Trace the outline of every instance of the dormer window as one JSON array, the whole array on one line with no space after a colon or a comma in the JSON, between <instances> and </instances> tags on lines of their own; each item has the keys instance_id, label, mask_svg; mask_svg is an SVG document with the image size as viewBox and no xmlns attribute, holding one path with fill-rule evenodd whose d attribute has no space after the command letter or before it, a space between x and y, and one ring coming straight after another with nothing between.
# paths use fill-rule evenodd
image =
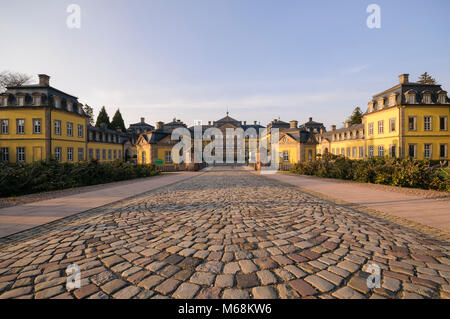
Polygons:
<instances>
[{"instance_id":1,"label":"dormer window","mask_svg":"<svg viewBox=\"0 0 450 319\"><path fill-rule=\"evenodd\" d=\"M445 104L446 102L446 95L444 94L440 94L439 97L439 103L441 104Z\"/></svg>"},{"instance_id":2,"label":"dormer window","mask_svg":"<svg viewBox=\"0 0 450 319\"><path fill-rule=\"evenodd\" d=\"M431 103L431 99L430 94L424 94L423 97L422 102L425 104L429 104Z\"/></svg>"},{"instance_id":3,"label":"dormer window","mask_svg":"<svg viewBox=\"0 0 450 319\"><path fill-rule=\"evenodd\" d=\"M73 112L73 105L72 101L67 101L67 111L72 112Z\"/></svg>"},{"instance_id":4,"label":"dormer window","mask_svg":"<svg viewBox=\"0 0 450 319\"><path fill-rule=\"evenodd\" d=\"M383 109L384 105L384 98L380 98L379 100L378 98L378 105L377 109L379 110Z\"/></svg>"},{"instance_id":5,"label":"dormer window","mask_svg":"<svg viewBox=\"0 0 450 319\"><path fill-rule=\"evenodd\" d=\"M369 112L373 112L374 110L374 102L372 101L368 103L369 108L368 111Z\"/></svg>"},{"instance_id":6,"label":"dormer window","mask_svg":"<svg viewBox=\"0 0 450 319\"><path fill-rule=\"evenodd\" d=\"M408 103L410 104L414 104L415 102L415 96L413 95L409 95L408 98Z\"/></svg>"},{"instance_id":7,"label":"dormer window","mask_svg":"<svg viewBox=\"0 0 450 319\"><path fill-rule=\"evenodd\" d=\"M389 106L394 106L396 103L396 97L395 95L391 95L389 98Z\"/></svg>"}]
</instances>

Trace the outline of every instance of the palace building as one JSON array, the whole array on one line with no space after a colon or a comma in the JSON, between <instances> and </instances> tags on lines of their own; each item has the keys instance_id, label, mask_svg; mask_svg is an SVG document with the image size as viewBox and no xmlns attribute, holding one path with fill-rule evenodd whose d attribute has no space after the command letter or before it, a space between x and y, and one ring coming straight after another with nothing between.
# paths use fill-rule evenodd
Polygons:
<instances>
[{"instance_id":1,"label":"palace building","mask_svg":"<svg viewBox=\"0 0 450 319\"><path fill-rule=\"evenodd\" d=\"M351 125L347 123L338 130L334 124L328 132L323 124L312 119L300 125L297 120L286 122L276 118L265 127L256 122L240 121L230 117L228 111L222 119L189 127L178 118L169 123L157 122L155 127L145 122L143 117L140 122L130 125L126 132L111 130L104 125L95 128L89 124L89 120L77 98L50 86L50 77L41 73L38 84L10 87L0 97L0 160L4 162L32 162L53 157L62 162L71 162L95 159L102 162L121 160L136 162L140 164L154 164L167 169L192 169L189 165L175 165L171 150L180 141L170 139L174 129L183 128L189 131L192 137L199 128L202 135L210 128L220 129L223 137L223 163L228 159L243 159L243 163L251 163L254 159L259 160L257 153L265 144L270 156L271 148L271 128L279 129L279 156L280 169L289 169L295 163L315 160L316 156L327 153L357 159L379 156L440 160L449 160L448 147L450 140L448 125L450 101L445 90L437 84L410 83L408 74L399 75L399 84L373 96L369 103L361 124ZM243 145L237 145L235 136L227 136L227 129L241 129L245 132ZM203 149L212 139L203 139ZM235 140L232 146L226 144L226 140Z\"/></svg>"},{"instance_id":2,"label":"palace building","mask_svg":"<svg viewBox=\"0 0 450 319\"><path fill-rule=\"evenodd\" d=\"M437 160L449 160L448 147L450 140L450 136L448 128L448 120L450 113L450 102L446 91L442 89L441 85L410 82L408 74L401 74L399 78L399 83L393 87L375 95L369 103L367 111L363 116L362 124L354 125L347 125L340 130L333 126L330 132L321 132L317 137L319 143L317 147L317 153L322 154L329 152L335 155L342 155L354 159L360 159L377 156L382 156Z\"/></svg>"},{"instance_id":3,"label":"palace building","mask_svg":"<svg viewBox=\"0 0 450 319\"><path fill-rule=\"evenodd\" d=\"M120 132L91 126L88 117L83 110L83 105L78 102L78 98L50 86L50 76L43 74L39 74L39 84L8 87L6 92L0 95L0 160L4 162L22 162L26 163L53 158L62 162L74 162L95 159L102 161L110 161L123 158L125 143L130 140L129 136Z\"/></svg>"}]
</instances>

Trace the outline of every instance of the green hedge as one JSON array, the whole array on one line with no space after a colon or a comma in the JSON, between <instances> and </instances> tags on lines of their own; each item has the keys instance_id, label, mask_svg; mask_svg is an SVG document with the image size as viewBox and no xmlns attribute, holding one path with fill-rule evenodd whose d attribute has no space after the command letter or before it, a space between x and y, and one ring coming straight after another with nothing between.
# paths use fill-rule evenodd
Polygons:
<instances>
[{"instance_id":1,"label":"green hedge","mask_svg":"<svg viewBox=\"0 0 450 319\"><path fill-rule=\"evenodd\" d=\"M124 163L121 161L117 161L106 163L100 163L95 160L87 162L73 163L60 163L54 160L48 160L25 164L10 164L0 163L0 197L7 197L26 194L58 190L125 180L143 177L147 177L159 174L154 165L139 165Z\"/></svg>"},{"instance_id":2,"label":"green hedge","mask_svg":"<svg viewBox=\"0 0 450 319\"><path fill-rule=\"evenodd\" d=\"M351 160L342 156L337 156L330 154L326 154L315 161L296 164L292 169L291 172L299 174L341 179L350 180L367 183L372 183L414 188L431 189L443 191L450 191L450 168L444 167L447 163L440 163L439 161L417 160L409 158L405 159L376 157L365 160Z\"/></svg>"}]
</instances>

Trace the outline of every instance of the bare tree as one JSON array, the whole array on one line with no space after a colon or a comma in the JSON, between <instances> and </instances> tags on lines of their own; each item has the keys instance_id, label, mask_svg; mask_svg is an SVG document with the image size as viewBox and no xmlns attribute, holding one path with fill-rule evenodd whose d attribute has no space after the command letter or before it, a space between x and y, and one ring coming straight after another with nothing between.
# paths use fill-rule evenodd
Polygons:
<instances>
[{"instance_id":1,"label":"bare tree","mask_svg":"<svg viewBox=\"0 0 450 319\"><path fill-rule=\"evenodd\" d=\"M31 81L32 77L32 76L22 73L6 71L2 71L1 73L0 71L0 92L4 92L8 86L21 86L27 84Z\"/></svg>"}]
</instances>

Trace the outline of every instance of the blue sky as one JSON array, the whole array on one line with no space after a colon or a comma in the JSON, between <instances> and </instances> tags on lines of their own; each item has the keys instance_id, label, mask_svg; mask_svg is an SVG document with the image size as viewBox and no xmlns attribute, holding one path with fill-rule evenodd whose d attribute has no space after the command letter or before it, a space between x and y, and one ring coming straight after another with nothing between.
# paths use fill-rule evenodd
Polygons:
<instances>
[{"instance_id":1,"label":"blue sky","mask_svg":"<svg viewBox=\"0 0 450 319\"><path fill-rule=\"evenodd\" d=\"M0 22L0 69L32 74L45 73L51 76L52 85L78 97L81 103L93 105L96 115L103 104L111 116L119 107L127 124L137 122L143 117L152 124L159 120L169 121L175 116L190 125L197 119L205 121L222 118L228 108L232 117L242 121L267 123L274 119L306 121L310 116L326 125L341 124L357 105L365 110L371 96L396 84L400 73L409 73L412 81L425 71L432 74L446 90L450 90L450 43L448 39L450 2L445 0L425 1L369 1L351 0L333 1L199 0L122 1L116 0L23 0L11 1L0 0L2 15ZM81 6L81 29L70 29L66 27L67 7L71 2ZM366 8L371 2L381 6L381 29L368 29Z\"/></svg>"}]
</instances>

